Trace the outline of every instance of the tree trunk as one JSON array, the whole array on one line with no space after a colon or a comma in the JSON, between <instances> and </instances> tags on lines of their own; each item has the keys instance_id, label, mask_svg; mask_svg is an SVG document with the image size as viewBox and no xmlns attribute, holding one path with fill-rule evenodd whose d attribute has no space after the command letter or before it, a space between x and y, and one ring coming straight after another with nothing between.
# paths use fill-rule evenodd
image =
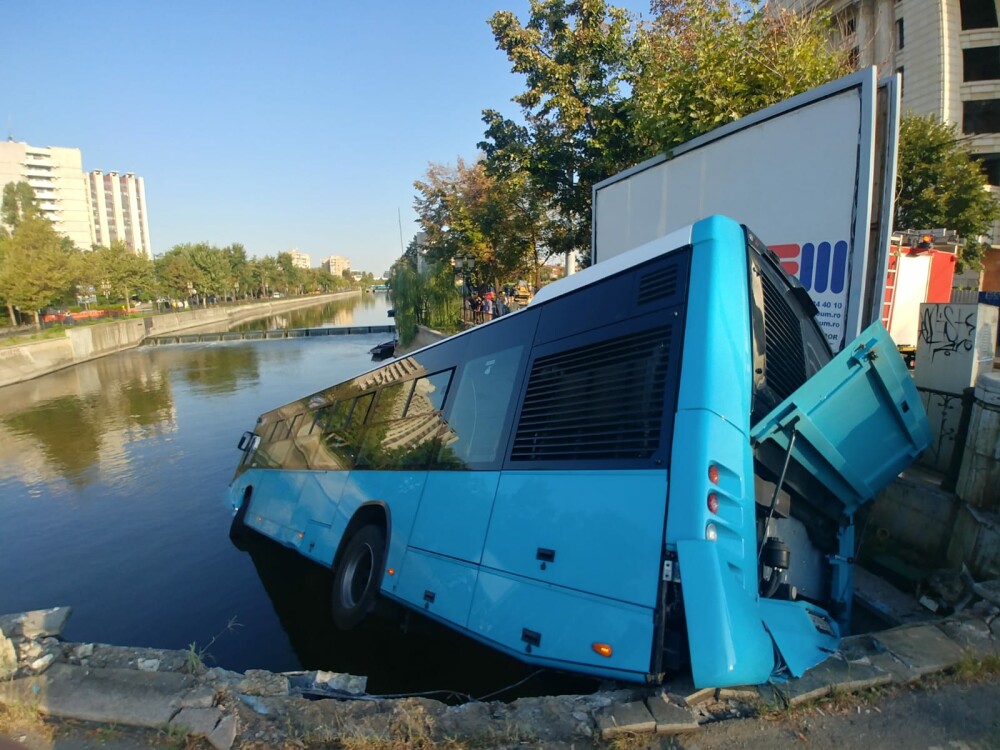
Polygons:
<instances>
[{"instance_id":1,"label":"tree trunk","mask_svg":"<svg viewBox=\"0 0 1000 750\"><path fill-rule=\"evenodd\" d=\"M7 305L8 314L10 327L12 328L16 327L17 323L17 319L15 315L15 311L13 305L8 302Z\"/></svg>"}]
</instances>

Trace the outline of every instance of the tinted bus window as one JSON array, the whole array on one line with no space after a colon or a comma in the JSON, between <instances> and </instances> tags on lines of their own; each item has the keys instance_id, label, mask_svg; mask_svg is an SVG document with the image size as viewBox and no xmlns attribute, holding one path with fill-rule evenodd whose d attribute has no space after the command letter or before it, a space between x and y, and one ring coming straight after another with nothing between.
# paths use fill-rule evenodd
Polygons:
<instances>
[{"instance_id":1,"label":"tinted bus window","mask_svg":"<svg viewBox=\"0 0 1000 750\"><path fill-rule=\"evenodd\" d=\"M448 424L452 432L437 461L437 468L486 468L496 464L500 458L502 438L506 435L506 426L515 386L518 381L526 346L521 344L466 361L458 378L455 395L448 408Z\"/></svg>"}]
</instances>

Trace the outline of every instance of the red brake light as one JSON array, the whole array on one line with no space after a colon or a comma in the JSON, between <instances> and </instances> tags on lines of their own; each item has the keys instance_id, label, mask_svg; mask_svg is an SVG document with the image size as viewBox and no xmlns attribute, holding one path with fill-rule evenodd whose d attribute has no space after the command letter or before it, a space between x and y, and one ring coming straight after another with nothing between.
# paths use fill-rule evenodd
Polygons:
<instances>
[{"instance_id":1,"label":"red brake light","mask_svg":"<svg viewBox=\"0 0 1000 750\"><path fill-rule=\"evenodd\" d=\"M718 484L719 480L719 471L717 465L711 464L708 469L708 477L710 481L714 484Z\"/></svg>"},{"instance_id":2,"label":"red brake light","mask_svg":"<svg viewBox=\"0 0 1000 750\"><path fill-rule=\"evenodd\" d=\"M718 513L719 505L718 499L716 493L711 493L708 495L707 504L708 508L711 513L716 514Z\"/></svg>"}]
</instances>

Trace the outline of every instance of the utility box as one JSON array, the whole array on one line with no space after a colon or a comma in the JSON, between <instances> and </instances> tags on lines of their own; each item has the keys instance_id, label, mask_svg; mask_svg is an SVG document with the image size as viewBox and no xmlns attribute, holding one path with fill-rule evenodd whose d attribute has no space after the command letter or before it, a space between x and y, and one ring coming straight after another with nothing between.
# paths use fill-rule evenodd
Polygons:
<instances>
[{"instance_id":1,"label":"utility box","mask_svg":"<svg viewBox=\"0 0 1000 750\"><path fill-rule=\"evenodd\" d=\"M947 475L952 469L956 441L960 431L963 392L974 385L981 372L988 372L992 369L996 348L996 335L998 323L998 308L981 304L948 304L931 303L920 305L920 326L917 347L914 380L931 424L933 442L920 459L921 463Z\"/></svg>"}]
</instances>

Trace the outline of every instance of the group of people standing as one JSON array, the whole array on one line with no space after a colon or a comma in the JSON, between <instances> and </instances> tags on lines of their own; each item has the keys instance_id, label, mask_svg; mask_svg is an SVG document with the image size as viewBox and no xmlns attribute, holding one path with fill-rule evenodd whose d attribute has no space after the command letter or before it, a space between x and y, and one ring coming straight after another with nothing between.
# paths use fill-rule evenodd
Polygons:
<instances>
[{"instance_id":1,"label":"group of people standing","mask_svg":"<svg viewBox=\"0 0 1000 750\"><path fill-rule=\"evenodd\" d=\"M474 324L483 323L510 312L511 300L505 292L498 293L488 291L481 295L474 291L469 299L466 320Z\"/></svg>"}]
</instances>

